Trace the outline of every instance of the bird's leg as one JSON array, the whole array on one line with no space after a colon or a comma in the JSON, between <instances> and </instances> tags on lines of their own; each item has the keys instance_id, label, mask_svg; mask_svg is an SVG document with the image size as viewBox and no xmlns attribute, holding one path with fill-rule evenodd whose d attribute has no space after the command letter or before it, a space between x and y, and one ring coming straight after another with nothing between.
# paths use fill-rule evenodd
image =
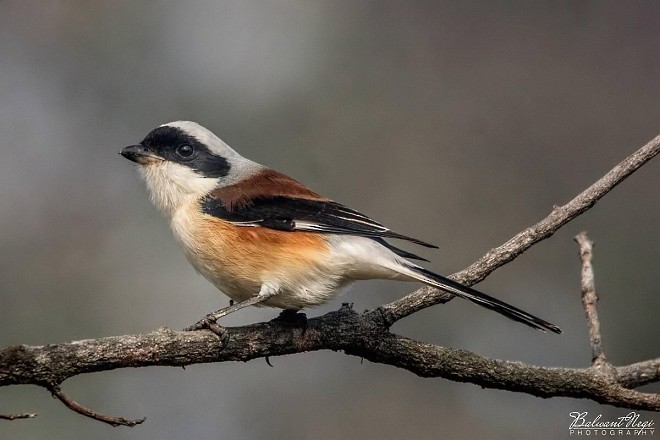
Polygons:
<instances>
[{"instance_id":1,"label":"bird's leg","mask_svg":"<svg viewBox=\"0 0 660 440\"><path fill-rule=\"evenodd\" d=\"M208 314L203 318L193 325L184 329L184 331L192 331L204 329L209 329L219 336L224 336L224 329L217 324L217 320L221 318L246 307L262 303L278 293L278 288L268 284L263 284L258 295L241 302L233 303L229 306Z\"/></svg>"}]
</instances>

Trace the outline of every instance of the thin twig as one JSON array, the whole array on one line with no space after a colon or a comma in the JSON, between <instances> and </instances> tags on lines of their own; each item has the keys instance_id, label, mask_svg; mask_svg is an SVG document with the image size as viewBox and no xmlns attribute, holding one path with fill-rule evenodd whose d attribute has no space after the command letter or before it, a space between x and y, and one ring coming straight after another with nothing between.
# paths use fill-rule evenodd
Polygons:
<instances>
[{"instance_id":1,"label":"thin twig","mask_svg":"<svg viewBox=\"0 0 660 440\"><path fill-rule=\"evenodd\" d=\"M52 384L47 387L54 397L61 401L66 406L70 409L82 415L101 422L109 424L113 426L126 426L131 427L143 423L147 418L143 418L134 420L102 414L98 413L91 409L81 405L64 393L58 385Z\"/></svg>"},{"instance_id":2,"label":"thin twig","mask_svg":"<svg viewBox=\"0 0 660 440\"><path fill-rule=\"evenodd\" d=\"M33 418L37 417L37 413L22 413L20 414L0 414L0 420L7 420L11 421L15 420Z\"/></svg>"},{"instance_id":3,"label":"thin twig","mask_svg":"<svg viewBox=\"0 0 660 440\"><path fill-rule=\"evenodd\" d=\"M578 243L580 250L580 257L582 262L581 281L582 301L588 326L590 343L592 352L592 365L596 367L606 364L606 358L603 347L600 330L600 325L597 310L597 305L598 297L596 293L592 262L593 241L590 240L586 231L581 231L574 239Z\"/></svg>"},{"instance_id":4,"label":"thin twig","mask_svg":"<svg viewBox=\"0 0 660 440\"><path fill-rule=\"evenodd\" d=\"M521 232L502 245L491 250L477 261L467 268L450 276L450 278L467 285L472 285L481 281L498 268L514 259L537 243L553 235L558 229L590 208L616 186L647 162L660 153L660 136L657 136L637 151L621 162L592 185L566 204L560 207L555 207L548 216L536 224ZM429 287L423 287L400 299L385 305L380 309L386 316L387 320L392 324L397 321L418 311L433 305L447 302L453 298L451 294Z\"/></svg>"}]
</instances>

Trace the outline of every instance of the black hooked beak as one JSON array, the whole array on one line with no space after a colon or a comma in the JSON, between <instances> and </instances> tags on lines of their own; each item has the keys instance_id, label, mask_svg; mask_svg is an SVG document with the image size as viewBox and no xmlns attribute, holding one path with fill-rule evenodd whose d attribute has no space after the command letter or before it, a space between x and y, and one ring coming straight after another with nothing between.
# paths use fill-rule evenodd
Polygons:
<instances>
[{"instance_id":1,"label":"black hooked beak","mask_svg":"<svg viewBox=\"0 0 660 440\"><path fill-rule=\"evenodd\" d=\"M126 147L121 150L119 154L128 159L139 164L145 164L153 162L156 160L160 161L164 160L162 158L151 151L141 144L137 144Z\"/></svg>"}]
</instances>

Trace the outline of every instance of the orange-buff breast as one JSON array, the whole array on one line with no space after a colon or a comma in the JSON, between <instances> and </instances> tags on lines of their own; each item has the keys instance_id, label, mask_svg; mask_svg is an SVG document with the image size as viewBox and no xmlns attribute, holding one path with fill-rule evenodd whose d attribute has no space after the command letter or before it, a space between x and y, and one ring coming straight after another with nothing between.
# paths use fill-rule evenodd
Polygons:
<instances>
[{"instance_id":1,"label":"orange-buff breast","mask_svg":"<svg viewBox=\"0 0 660 440\"><path fill-rule=\"evenodd\" d=\"M279 281L284 289L302 281L310 274L326 266L330 257L330 245L322 235L316 233L279 231L261 227L242 227L208 215L197 212L193 214L172 223L183 245L189 260L199 272L229 296L238 301L248 298L257 294L262 283L268 281Z\"/></svg>"}]
</instances>

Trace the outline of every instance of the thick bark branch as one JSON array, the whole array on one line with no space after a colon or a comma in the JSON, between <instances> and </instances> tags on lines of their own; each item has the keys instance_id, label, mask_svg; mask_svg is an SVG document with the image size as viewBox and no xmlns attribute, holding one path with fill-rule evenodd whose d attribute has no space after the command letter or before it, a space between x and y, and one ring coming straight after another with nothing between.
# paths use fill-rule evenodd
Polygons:
<instances>
[{"instance_id":1,"label":"thick bark branch","mask_svg":"<svg viewBox=\"0 0 660 440\"><path fill-rule=\"evenodd\" d=\"M378 321L372 313L358 314L345 308L308 321L306 332L277 322L262 323L248 326L227 328L226 337L220 344L218 337L209 331L183 332L162 329L146 334L103 338L43 346L18 346L0 350L0 386L16 384L43 384L60 383L69 377L93 371L104 371L119 368L157 366L182 366L200 363L249 360L262 357L328 349L340 351L376 362L403 368L423 377L440 377L456 381L473 383L483 387L523 392L541 397L559 396L590 399L601 403L636 409L660 411L660 396L636 392L626 388L658 380L660 376L660 359L617 368L609 375L594 367L582 369L550 368L488 358L467 351L419 342L390 333L383 320Z\"/></svg>"},{"instance_id":2,"label":"thick bark branch","mask_svg":"<svg viewBox=\"0 0 660 440\"><path fill-rule=\"evenodd\" d=\"M595 367L583 369L551 368L530 365L519 362L506 361L487 358L466 351L426 344L396 336L386 340L372 356L364 355L367 359L404 368L424 377L441 377L455 381L472 383L483 387L522 392L545 398L552 397L566 397L590 399L600 403L636 409L660 411L660 395L639 392L625 388L616 378L619 369L615 368L607 375Z\"/></svg>"},{"instance_id":3,"label":"thick bark branch","mask_svg":"<svg viewBox=\"0 0 660 440\"><path fill-rule=\"evenodd\" d=\"M635 388L652 383L660 382L660 358L657 358L618 368L617 371L618 379L622 386L629 388Z\"/></svg>"},{"instance_id":4,"label":"thick bark branch","mask_svg":"<svg viewBox=\"0 0 660 440\"><path fill-rule=\"evenodd\" d=\"M182 366L199 363L234 361L246 361L257 358L320 350L341 351L373 361L403 368L423 377L441 377L456 381L473 383L484 387L523 392L542 397L560 396L591 399L600 403L636 409L660 411L660 395L641 393L630 389L660 380L660 358L620 367L615 367L605 363L583 369L549 368L486 358L470 352L418 342L390 333L389 328L396 321L429 306L448 301L453 296L436 290L424 288L373 311L357 314L348 307L308 321L305 332L278 321L225 329L220 338L210 331L178 332L162 329L146 334L109 337L42 346L15 346L0 350L0 386L20 384L36 384L50 390L65 404L80 413L107 423L131 426L139 421L102 415L81 406L64 394L58 386L65 380L80 374L130 367L163 366ZM564 206L555 208L546 218L488 253L468 268L455 274L453 278L466 284L473 284L483 279L500 266L509 262L538 242L550 236L562 226L588 209L619 183L660 152L660 136L658 136ZM33 415L6 415L0 419L14 419Z\"/></svg>"}]
</instances>

